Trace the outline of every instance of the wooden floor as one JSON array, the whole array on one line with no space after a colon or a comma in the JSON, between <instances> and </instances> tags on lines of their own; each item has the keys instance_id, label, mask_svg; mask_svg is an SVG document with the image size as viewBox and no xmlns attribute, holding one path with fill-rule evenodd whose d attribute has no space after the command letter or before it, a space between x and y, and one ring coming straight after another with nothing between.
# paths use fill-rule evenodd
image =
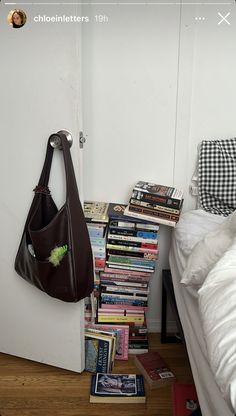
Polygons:
<instances>
[{"instance_id":1,"label":"wooden floor","mask_svg":"<svg viewBox=\"0 0 236 416\"><path fill-rule=\"evenodd\" d=\"M169 386L151 390L146 385L146 390L147 400L146 404L89 404L89 394L91 373L85 372L79 374L4 354L0 354L0 416L87 416L91 415L102 416L172 416L171 403L171 391ZM172 370L176 375L178 381L185 383L192 382L192 377L186 353L182 344L161 344L159 334L150 334L150 350L157 350L167 362ZM116 361L113 373L138 373L131 355L128 361Z\"/></svg>"}]
</instances>

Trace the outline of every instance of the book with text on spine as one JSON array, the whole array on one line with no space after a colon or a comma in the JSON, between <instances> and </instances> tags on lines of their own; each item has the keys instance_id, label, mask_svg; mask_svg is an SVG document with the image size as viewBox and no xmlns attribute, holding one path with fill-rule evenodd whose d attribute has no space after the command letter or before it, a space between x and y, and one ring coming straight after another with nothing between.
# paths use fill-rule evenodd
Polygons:
<instances>
[{"instance_id":1,"label":"book with text on spine","mask_svg":"<svg viewBox=\"0 0 236 416\"><path fill-rule=\"evenodd\" d=\"M176 221L171 221L166 219L154 217L150 215L143 214L135 212L129 210L129 205L126 209L126 215L135 218L140 219L142 218L148 220L146 221L151 221L156 222L159 224L167 225L168 226L175 227L176 225Z\"/></svg>"},{"instance_id":2,"label":"book with text on spine","mask_svg":"<svg viewBox=\"0 0 236 416\"><path fill-rule=\"evenodd\" d=\"M135 184L134 189L137 190L144 192L158 195L163 196L170 197L178 199L181 199L183 196L183 191L170 186L156 184L156 183L149 182L143 181L139 181Z\"/></svg>"},{"instance_id":3,"label":"book with text on spine","mask_svg":"<svg viewBox=\"0 0 236 416\"><path fill-rule=\"evenodd\" d=\"M112 370L114 362L116 344L116 340L112 333L109 337L108 335L92 333L88 331L85 331L85 370L91 372L99 372L104 373Z\"/></svg>"}]
</instances>

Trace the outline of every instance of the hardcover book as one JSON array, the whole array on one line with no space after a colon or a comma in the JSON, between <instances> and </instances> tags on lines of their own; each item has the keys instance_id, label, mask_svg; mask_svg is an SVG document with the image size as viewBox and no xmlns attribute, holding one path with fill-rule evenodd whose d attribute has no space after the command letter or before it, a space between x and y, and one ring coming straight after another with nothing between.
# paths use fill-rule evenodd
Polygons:
<instances>
[{"instance_id":1,"label":"hardcover book","mask_svg":"<svg viewBox=\"0 0 236 416\"><path fill-rule=\"evenodd\" d=\"M168 366L165 361L158 352L147 352L149 353L141 354L135 357L135 363L138 368L151 388L164 386L173 383L175 380L175 376Z\"/></svg>"},{"instance_id":2,"label":"hardcover book","mask_svg":"<svg viewBox=\"0 0 236 416\"><path fill-rule=\"evenodd\" d=\"M174 383L172 386L172 398L173 416L190 416L199 406L196 389L195 388L194 384L186 384Z\"/></svg>"},{"instance_id":3,"label":"hardcover book","mask_svg":"<svg viewBox=\"0 0 236 416\"><path fill-rule=\"evenodd\" d=\"M142 375L128 374L103 374L99 373L95 375L92 375L91 379L90 402L93 403L145 403L146 399L145 395L144 380Z\"/></svg>"}]
</instances>

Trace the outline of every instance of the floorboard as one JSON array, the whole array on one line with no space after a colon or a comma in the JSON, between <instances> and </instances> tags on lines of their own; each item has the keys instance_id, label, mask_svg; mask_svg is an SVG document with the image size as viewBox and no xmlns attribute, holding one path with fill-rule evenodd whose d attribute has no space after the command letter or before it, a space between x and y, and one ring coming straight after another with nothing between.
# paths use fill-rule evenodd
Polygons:
<instances>
[{"instance_id":1,"label":"floorboard","mask_svg":"<svg viewBox=\"0 0 236 416\"><path fill-rule=\"evenodd\" d=\"M90 382L91 374L87 372L80 374L4 354L0 354L0 416L113 416L172 416L171 403L171 387L167 386L151 390L146 384L146 404L89 404L89 398ZM179 382L187 383L192 382L192 376L186 351L182 344L160 344L160 334L149 334L150 350L158 351L167 362ZM134 363L134 356L130 355L129 361L115 361L114 373L139 373Z\"/></svg>"}]
</instances>

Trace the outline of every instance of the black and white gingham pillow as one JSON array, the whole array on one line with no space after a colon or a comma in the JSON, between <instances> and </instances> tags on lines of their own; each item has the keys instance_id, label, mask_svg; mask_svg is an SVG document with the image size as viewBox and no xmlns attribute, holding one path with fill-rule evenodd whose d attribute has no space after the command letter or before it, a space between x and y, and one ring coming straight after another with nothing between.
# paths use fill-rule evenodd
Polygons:
<instances>
[{"instance_id":1,"label":"black and white gingham pillow","mask_svg":"<svg viewBox=\"0 0 236 416\"><path fill-rule=\"evenodd\" d=\"M198 171L199 185L199 199L200 207L211 213L226 216L233 212L236 208L236 138L221 140L206 140L202 141L200 147Z\"/></svg>"}]
</instances>

